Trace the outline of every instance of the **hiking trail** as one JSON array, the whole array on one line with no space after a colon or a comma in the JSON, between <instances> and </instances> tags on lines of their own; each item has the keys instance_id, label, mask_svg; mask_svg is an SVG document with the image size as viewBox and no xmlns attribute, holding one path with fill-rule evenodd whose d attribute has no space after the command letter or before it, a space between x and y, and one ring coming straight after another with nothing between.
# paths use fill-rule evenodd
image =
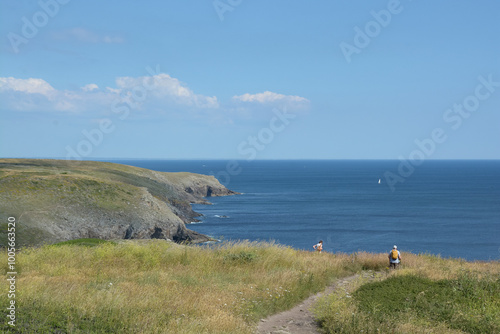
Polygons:
<instances>
[{"instance_id":1,"label":"hiking trail","mask_svg":"<svg viewBox=\"0 0 500 334\"><path fill-rule=\"evenodd\" d=\"M311 308L320 297L330 294L337 289L347 285L351 282L356 280L362 278L368 282L381 277L381 273L373 271L364 271L361 273L343 278L338 279L324 290L306 299L296 306L289 310L272 315L265 319L261 319L256 330L256 334L320 334L320 331L313 315Z\"/></svg>"}]
</instances>

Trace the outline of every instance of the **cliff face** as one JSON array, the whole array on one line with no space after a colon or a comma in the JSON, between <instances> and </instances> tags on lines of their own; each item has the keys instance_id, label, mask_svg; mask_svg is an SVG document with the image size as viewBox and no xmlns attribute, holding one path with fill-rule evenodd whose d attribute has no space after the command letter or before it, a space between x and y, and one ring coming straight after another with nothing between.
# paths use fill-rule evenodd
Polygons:
<instances>
[{"instance_id":1,"label":"cliff face","mask_svg":"<svg viewBox=\"0 0 500 334\"><path fill-rule=\"evenodd\" d=\"M214 177L189 173L165 173L134 167L102 162L28 159L0 159L0 245L5 245L8 217L13 215L17 219L16 240L18 245L38 245L44 243L51 243L79 238L123 239L143 239L154 238L169 239L179 242L184 241L199 242L208 241L207 237L187 229L184 224L193 221L198 214L191 209L190 203L209 203L204 197L232 195L236 193L222 186Z\"/></svg>"}]
</instances>

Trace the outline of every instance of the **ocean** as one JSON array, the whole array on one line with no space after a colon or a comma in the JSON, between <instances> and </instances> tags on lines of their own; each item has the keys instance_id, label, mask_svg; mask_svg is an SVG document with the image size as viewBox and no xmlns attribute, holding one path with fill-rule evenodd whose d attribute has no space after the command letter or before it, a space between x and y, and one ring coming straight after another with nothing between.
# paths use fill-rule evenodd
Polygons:
<instances>
[{"instance_id":1,"label":"ocean","mask_svg":"<svg viewBox=\"0 0 500 334\"><path fill-rule=\"evenodd\" d=\"M500 260L500 161L474 161L464 160L426 161L421 165L412 167L399 161L347 160L235 161L205 160L114 160L114 162L167 172L185 171L217 176L220 181L230 189L243 194L235 196L208 198L214 205L193 205L194 210L204 215L199 222L186 227L221 240L271 241L299 249L312 250L312 245L323 239L325 251L350 253L359 251L378 252L389 252L394 244L403 252L423 253L470 260Z\"/></svg>"}]
</instances>

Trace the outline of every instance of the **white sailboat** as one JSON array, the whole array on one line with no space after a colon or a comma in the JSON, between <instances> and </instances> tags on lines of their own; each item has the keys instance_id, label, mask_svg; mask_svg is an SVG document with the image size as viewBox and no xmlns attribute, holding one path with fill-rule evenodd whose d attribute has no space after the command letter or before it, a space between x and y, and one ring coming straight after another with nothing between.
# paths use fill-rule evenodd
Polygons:
<instances>
[{"instance_id":1,"label":"white sailboat","mask_svg":"<svg viewBox=\"0 0 500 334\"><path fill-rule=\"evenodd\" d=\"M381 179L379 179L378 182L378 184L381 184Z\"/></svg>"}]
</instances>

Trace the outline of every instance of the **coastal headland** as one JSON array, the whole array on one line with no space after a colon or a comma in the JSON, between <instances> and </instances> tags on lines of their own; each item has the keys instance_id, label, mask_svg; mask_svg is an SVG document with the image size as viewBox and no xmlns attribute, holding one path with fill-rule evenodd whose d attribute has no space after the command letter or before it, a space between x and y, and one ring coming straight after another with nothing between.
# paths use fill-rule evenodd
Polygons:
<instances>
[{"instance_id":1,"label":"coastal headland","mask_svg":"<svg viewBox=\"0 0 500 334\"><path fill-rule=\"evenodd\" d=\"M83 238L114 239L167 239L177 242L200 242L209 241L208 237L186 228L185 224L195 221L200 214L193 211L190 204L195 203L210 204L206 197L233 195L237 193L226 188L212 176L189 173L168 173L106 162L35 159L0 159L0 245L6 246L8 217L15 217L17 224L17 232L16 241L18 246L33 246Z\"/></svg>"}]
</instances>

